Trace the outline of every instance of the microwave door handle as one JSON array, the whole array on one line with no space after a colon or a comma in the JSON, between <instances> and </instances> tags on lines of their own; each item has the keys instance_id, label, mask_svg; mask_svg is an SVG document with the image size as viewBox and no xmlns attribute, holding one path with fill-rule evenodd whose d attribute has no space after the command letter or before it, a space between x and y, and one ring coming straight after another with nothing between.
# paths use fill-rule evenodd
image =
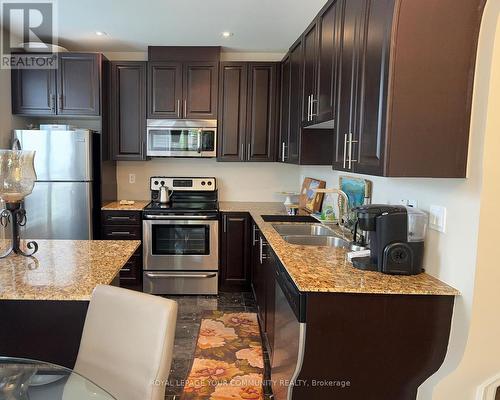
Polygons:
<instances>
[{"instance_id":1,"label":"microwave door handle","mask_svg":"<svg viewBox=\"0 0 500 400\"><path fill-rule=\"evenodd\" d=\"M202 131L200 130L198 130L197 135L197 151L200 155L202 151Z\"/></svg>"}]
</instances>

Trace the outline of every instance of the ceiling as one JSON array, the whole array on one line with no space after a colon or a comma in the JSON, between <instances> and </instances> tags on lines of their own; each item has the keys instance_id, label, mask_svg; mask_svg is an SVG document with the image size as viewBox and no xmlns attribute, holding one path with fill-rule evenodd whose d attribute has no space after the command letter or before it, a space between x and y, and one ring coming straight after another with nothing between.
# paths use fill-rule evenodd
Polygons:
<instances>
[{"instance_id":1,"label":"ceiling","mask_svg":"<svg viewBox=\"0 0 500 400\"><path fill-rule=\"evenodd\" d=\"M178 45L223 46L232 51L265 52L284 52L303 31L327 0L142 0L58 0L58 28L59 44L71 50L100 51L115 52L146 51L148 45ZM225 40L220 34L224 31L233 32L233 36ZM107 36L96 36L95 31L105 31Z\"/></svg>"}]
</instances>

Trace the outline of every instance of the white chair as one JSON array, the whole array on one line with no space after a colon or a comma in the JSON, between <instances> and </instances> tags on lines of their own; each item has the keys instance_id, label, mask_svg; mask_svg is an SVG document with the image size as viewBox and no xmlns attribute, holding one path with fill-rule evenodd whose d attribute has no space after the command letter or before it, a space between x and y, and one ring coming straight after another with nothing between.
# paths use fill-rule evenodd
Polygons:
<instances>
[{"instance_id":1,"label":"white chair","mask_svg":"<svg viewBox=\"0 0 500 400\"><path fill-rule=\"evenodd\" d=\"M171 365L177 313L177 302L168 299L110 286L99 285L95 289L88 309L76 364L74 370L103 388L118 400L163 400L165 396L165 388Z\"/></svg>"}]
</instances>

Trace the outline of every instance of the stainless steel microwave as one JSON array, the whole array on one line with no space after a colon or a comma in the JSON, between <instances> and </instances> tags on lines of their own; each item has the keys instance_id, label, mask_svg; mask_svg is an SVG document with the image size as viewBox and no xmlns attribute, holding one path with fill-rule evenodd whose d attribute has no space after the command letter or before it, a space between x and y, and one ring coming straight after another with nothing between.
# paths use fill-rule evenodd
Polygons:
<instances>
[{"instance_id":1,"label":"stainless steel microwave","mask_svg":"<svg viewBox=\"0 0 500 400\"><path fill-rule=\"evenodd\" d=\"M216 157L217 125L217 120L173 120L147 119L147 156L154 157Z\"/></svg>"}]
</instances>

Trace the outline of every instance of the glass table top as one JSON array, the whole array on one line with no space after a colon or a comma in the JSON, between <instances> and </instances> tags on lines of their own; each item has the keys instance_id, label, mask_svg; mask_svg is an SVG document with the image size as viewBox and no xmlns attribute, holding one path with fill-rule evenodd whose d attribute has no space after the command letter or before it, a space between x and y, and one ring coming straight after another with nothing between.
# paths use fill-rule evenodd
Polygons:
<instances>
[{"instance_id":1,"label":"glass table top","mask_svg":"<svg viewBox=\"0 0 500 400\"><path fill-rule=\"evenodd\" d=\"M0 357L0 399L4 400L86 400L90 399L101 400L116 400L113 396L94 383L70 369L57 365L41 361L25 359L5 357Z\"/></svg>"}]
</instances>

